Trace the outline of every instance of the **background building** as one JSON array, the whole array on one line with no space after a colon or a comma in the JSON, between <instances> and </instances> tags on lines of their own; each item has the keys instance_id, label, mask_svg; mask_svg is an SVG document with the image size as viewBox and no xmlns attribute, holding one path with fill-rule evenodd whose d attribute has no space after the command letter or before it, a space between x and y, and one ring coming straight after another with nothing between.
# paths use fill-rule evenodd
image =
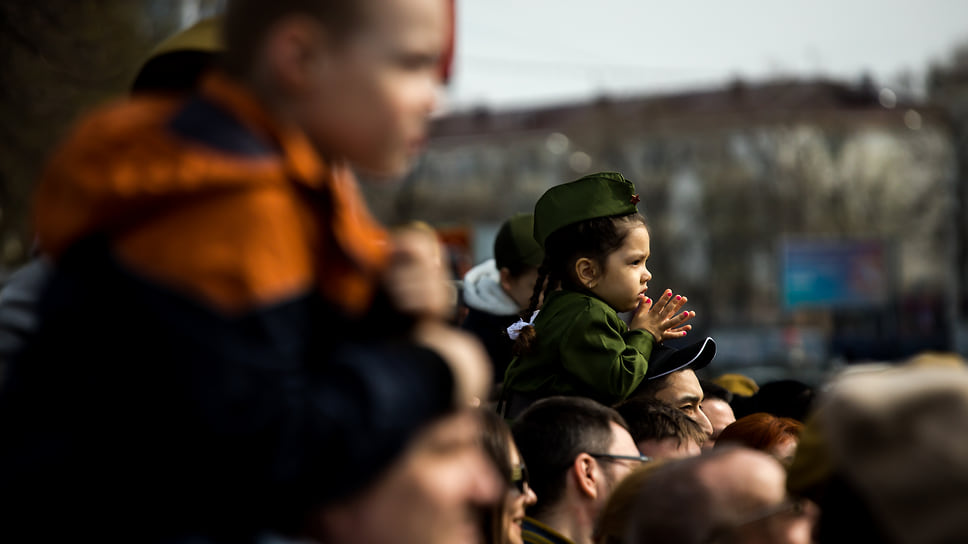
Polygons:
<instances>
[{"instance_id":1,"label":"background building","mask_svg":"<svg viewBox=\"0 0 968 544\"><path fill-rule=\"evenodd\" d=\"M372 186L368 196L380 216L389 223L419 216L443 227L459 225L492 233L492 225L514 212L528 210L545 189L592 171L619 170L637 184L653 234L652 289L672 288L687 295L699 315L696 334L713 334L721 346L719 360L737 364L785 363L813 367L835 356L847 359L894 359L925 349L952 349L960 288L957 251L961 238L956 147L946 113L937 107L905 101L867 85L850 86L830 81L791 81L748 86L737 82L726 89L493 113L481 110L445 116L435 122L430 148L415 172L396 186ZM489 237L480 236L475 260L487 256Z\"/></svg>"}]
</instances>

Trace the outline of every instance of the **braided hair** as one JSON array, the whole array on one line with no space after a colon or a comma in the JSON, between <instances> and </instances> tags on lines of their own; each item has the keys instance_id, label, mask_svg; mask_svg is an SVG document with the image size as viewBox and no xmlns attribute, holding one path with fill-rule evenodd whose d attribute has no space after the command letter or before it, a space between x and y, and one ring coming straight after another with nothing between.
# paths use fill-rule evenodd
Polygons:
<instances>
[{"instance_id":1,"label":"braided hair","mask_svg":"<svg viewBox=\"0 0 968 544\"><path fill-rule=\"evenodd\" d=\"M574 263L581 258L590 258L603 268L608 255L622 246L629 231L637 225L647 226L645 218L639 212L627 215L593 218L562 227L550 234L545 241L545 257L538 270L538 275L528 307L520 316L527 322L539 306L539 302L559 288L566 288L574 290L583 290L574 274ZM521 330L513 348L514 355L522 355L531 352L536 336L535 328L530 325Z\"/></svg>"}]
</instances>

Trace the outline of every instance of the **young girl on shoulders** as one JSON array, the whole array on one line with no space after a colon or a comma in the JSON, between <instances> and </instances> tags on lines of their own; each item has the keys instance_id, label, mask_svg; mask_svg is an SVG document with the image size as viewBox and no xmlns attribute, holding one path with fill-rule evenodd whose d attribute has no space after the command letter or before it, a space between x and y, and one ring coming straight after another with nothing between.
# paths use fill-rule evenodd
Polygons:
<instances>
[{"instance_id":1,"label":"young girl on shoulders","mask_svg":"<svg viewBox=\"0 0 968 544\"><path fill-rule=\"evenodd\" d=\"M509 328L509 334L516 338L516 356L507 370L500 409L506 417L513 417L537 399L555 395L587 396L608 406L626 398L645 377L653 347L661 341L685 336L692 326L685 324L696 313L680 310L688 299L667 290L655 301L645 295L652 276L645 264L650 255L650 235L645 220L636 208L639 198L633 185L619 173L602 172L549 189L537 202L534 215L534 237L546 252L526 315L531 318L528 324L521 322ZM619 317L618 312L633 312L628 325ZM545 301L539 313L535 311L542 294Z\"/></svg>"}]
</instances>

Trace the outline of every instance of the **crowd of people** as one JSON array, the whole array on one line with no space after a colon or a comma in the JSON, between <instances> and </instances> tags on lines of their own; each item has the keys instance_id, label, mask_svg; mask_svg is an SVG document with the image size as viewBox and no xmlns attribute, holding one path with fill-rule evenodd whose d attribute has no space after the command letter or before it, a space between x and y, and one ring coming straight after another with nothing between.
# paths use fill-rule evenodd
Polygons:
<instances>
[{"instance_id":1,"label":"crowd of people","mask_svg":"<svg viewBox=\"0 0 968 544\"><path fill-rule=\"evenodd\" d=\"M933 544L964 541L968 527L968 371L959 357L933 354L887 368L857 369L817 387L792 381L765 383L715 371L715 339L688 339L694 313L674 290L649 291L651 235L634 182L617 172L598 172L553 186L528 210L507 219L496 236L493 258L470 270L457 291L433 227L417 222L386 229L371 217L357 187L355 172L392 177L404 173L420 150L453 34L451 15L443 0L231 0L220 18L202 21L159 45L142 65L129 96L88 114L53 154L38 185L35 208L37 256L0 290L0 542L50 542L68 539L172 543L481 544L809 543L868 542Z\"/></svg>"}]
</instances>

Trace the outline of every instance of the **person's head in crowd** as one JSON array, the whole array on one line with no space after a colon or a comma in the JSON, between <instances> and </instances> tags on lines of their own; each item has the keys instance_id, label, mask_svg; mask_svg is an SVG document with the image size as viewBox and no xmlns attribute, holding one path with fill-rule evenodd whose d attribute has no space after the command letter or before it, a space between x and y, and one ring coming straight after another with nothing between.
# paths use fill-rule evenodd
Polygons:
<instances>
[{"instance_id":1,"label":"person's head in crowd","mask_svg":"<svg viewBox=\"0 0 968 544\"><path fill-rule=\"evenodd\" d=\"M523 544L521 526L526 514L526 508L536 502L537 498L528 481L528 471L515 444L508 424L493 411L482 410L483 422L483 444L486 452L505 481L506 486L504 495L493 508L485 512L484 532L485 536L483 544Z\"/></svg>"},{"instance_id":2,"label":"person's head in crowd","mask_svg":"<svg viewBox=\"0 0 968 544\"><path fill-rule=\"evenodd\" d=\"M538 276L538 270L544 258L544 251L533 237L534 219L533 214L516 214L503 223L496 236L493 248L495 263L500 275L500 286L509 297L517 304L519 312L528 307Z\"/></svg>"},{"instance_id":3,"label":"person's head in crowd","mask_svg":"<svg viewBox=\"0 0 968 544\"><path fill-rule=\"evenodd\" d=\"M549 397L532 404L512 424L514 439L529 470L530 482L538 497L538 502L527 510L529 518L525 524L525 542L529 541L529 526L533 521L576 544L590 544L595 520L610 492L620 480L645 460L640 455L622 417L613 409L583 397Z\"/></svg>"},{"instance_id":4,"label":"person's head in crowd","mask_svg":"<svg viewBox=\"0 0 968 544\"><path fill-rule=\"evenodd\" d=\"M131 91L136 93L149 92L185 93L195 90L202 75L215 65L224 48L219 33L220 20L216 16L202 19L164 40L154 47L140 67L131 85Z\"/></svg>"},{"instance_id":5,"label":"person's head in crowd","mask_svg":"<svg viewBox=\"0 0 968 544\"><path fill-rule=\"evenodd\" d=\"M825 543L881 542L895 544L937 544L963 541L968 533L968 434L968 369L930 363L926 366L905 366L846 374L834 379L819 398L816 410L804 429L793 465L789 468L788 485L791 491L814 499L821 509L817 533L818 541Z\"/></svg>"},{"instance_id":6,"label":"person's head in crowd","mask_svg":"<svg viewBox=\"0 0 968 544\"><path fill-rule=\"evenodd\" d=\"M732 392L714 382L700 379L700 384L704 393L704 398L702 406L703 411L709 420L712 427L712 434L703 446L707 450L714 446L724 428L736 420L731 404L734 396Z\"/></svg>"},{"instance_id":7,"label":"person's head in crowd","mask_svg":"<svg viewBox=\"0 0 968 544\"><path fill-rule=\"evenodd\" d=\"M728 390L735 395L742 397L750 397L758 391L759 387L755 380L745 375L736 373L726 373L716 377L712 381Z\"/></svg>"},{"instance_id":8,"label":"person's head in crowd","mask_svg":"<svg viewBox=\"0 0 968 544\"><path fill-rule=\"evenodd\" d=\"M800 381L791 379L783 379L762 384L756 393L749 397L735 397L732 406L736 417L740 418L758 412L765 412L780 417L788 417L804 423L810 412L815 395L815 389L810 385Z\"/></svg>"},{"instance_id":9,"label":"person's head in crowd","mask_svg":"<svg viewBox=\"0 0 968 544\"><path fill-rule=\"evenodd\" d=\"M440 418L419 432L411 441L406 450L365 489L346 499L317 508L308 518L304 535L317 541L332 544L478 544L484 530L482 512L501 500L506 484L481 446L481 415L478 409L465 408Z\"/></svg>"},{"instance_id":10,"label":"person's head in crowd","mask_svg":"<svg viewBox=\"0 0 968 544\"><path fill-rule=\"evenodd\" d=\"M763 384L754 396L757 410L769 413L779 417L785 417L794 419L803 423L808 419L816 393L814 387L802 381L791 379L773 381Z\"/></svg>"},{"instance_id":11,"label":"person's head in crowd","mask_svg":"<svg viewBox=\"0 0 968 544\"><path fill-rule=\"evenodd\" d=\"M225 14L224 36L226 47L224 66L229 75L243 82L276 119L301 129L322 157L333 160L344 159L359 169L375 175L396 176L406 171L426 137L426 121L435 107L440 77L440 61L449 41L449 23L446 5L442 0L342 0L329 2L298 0L232 0Z\"/></svg>"},{"instance_id":12,"label":"person's head in crowd","mask_svg":"<svg viewBox=\"0 0 968 544\"><path fill-rule=\"evenodd\" d=\"M636 469L623 479L615 488L610 495L598 518L593 535L594 544L622 544L630 516L634 513L643 483L657 467L662 466L663 460L654 460Z\"/></svg>"},{"instance_id":13,"label":"person's head in crowd","mask_svg":"<svg viewBox=\"0 0 968 544\"><path fill-rule=\"evenodd\" d=\"M623 416L641 454L655 460L685 457L699 455L707 436L701 427L681 411L659 400L640 397L634 397L616 405L615 409Z\"/></svg>"},{"instance_id":14,"label":"person's head in crowd","mask_svg":"<svg viewBox=\"0 0 968 544\"><path fill-rule=\"evenodd\" d=\"M499 384L503 382L508 365L513 358L512 349L514 343L507 331L508 327L517 321L521 312L529 303L544 253L533 236L533 214L516 214L502 224L496 236L493 246L493 257L473 267L464 275L462 285L462 301L467 310L461 322L461 327L476 335L486 347L494 368L494 383ZM494 393L498 396L499 388L495 388Z\"/></svg>"},{"instance_id":15,"label":"person's head in crowd","mask_svg":"<svg viewBox=\"0 0 968 544\"><path fill-rule=\"evenodd\" d=\"M625 544L643 544L657 542L684 544L807 544L812 542L811 535L816 516L816 507L807 501L790 497L785 488L785 470L774 458L762 452L737 447L709 449L701 456L667 462L653 470L640 487L639 501L629 518Z\"/></svg>"},{"instance_id":16,"label":"person's head in crowd","mask_svg":"<svg viewBox=\"0 0 968 544\"><path fill-rule=\"evenodd\" d=\"M654 350L645 379L629 397L639 397L661 401L681 411L700 426L708 437L713 431L712 425L702 409L704 394L695 371L706 367L714 357L716 349L715 343L710 337L681 349L676 349L661 344Z\"/></svg>"},{"instance_id":17,"label":"person's head in crowd","mask_svg":"<svg viewBox=\"0 0 968 544\"><path fill-rule=\"evenodd\" d=\"M958 354L949 352L926 351L917 354L907 359L904 363L910 366L940 367L959 368L964 368L968 367L968 362L965 358Z\"/></svg>"},{"instance_id":18,"label":"person's head in crowd","mask_svg":"<svg viewBox=\"0 0 968 544\"><path fill-rule=\"evenodd\" d=\"M772 455L785 466L789 466L792 462L795 454L803 424L791 418L783 418L760 412L742 417L725 428L720 435L717 446L725 446L731 444L737 444L768 453Z\"/></svg>"}]
</instances>

